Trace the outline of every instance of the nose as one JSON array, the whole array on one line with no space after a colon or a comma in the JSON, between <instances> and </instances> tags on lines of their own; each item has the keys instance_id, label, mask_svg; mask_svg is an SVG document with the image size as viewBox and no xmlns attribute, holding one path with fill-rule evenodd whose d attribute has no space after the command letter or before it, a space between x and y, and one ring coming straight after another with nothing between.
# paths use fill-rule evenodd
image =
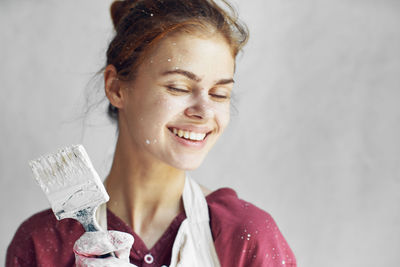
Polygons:
<instances>
[{"instance_id":1,"label":"nose","mask_svg":"<svg viewBox=\"0 0 400 267\"><path fill-rule=\"evenodd\" d=\"M206 120L212 117L214 113L214 112L211 106L208 102L208 94L207 96L201 95L197 95L191 105L185 109L185 115L193 119L200 120Z\"/></svg>"}]
</instances>

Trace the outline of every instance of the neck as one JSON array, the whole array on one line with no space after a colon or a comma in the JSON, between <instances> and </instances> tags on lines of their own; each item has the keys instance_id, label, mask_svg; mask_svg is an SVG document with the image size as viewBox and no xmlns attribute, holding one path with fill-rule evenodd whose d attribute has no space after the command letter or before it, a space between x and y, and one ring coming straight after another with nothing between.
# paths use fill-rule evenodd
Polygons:
<instances>
[{"instance_id":1,"label":"neck","mask_svg":"<svg viewBox=\"0 0 400 267\"><path fill-rule=\"evenodd\" d=\"M174 168L149 156L146 157L144 153L137 153L127 148L132 146L125 143L122 138L119 138L117 144L113 162L110 173L105 183L110 197L108 204L109 209L129 225L137 233L146 232L146 227L153 224L167 224L179 213L183 210L183 205L181 200L185 179L185 175L184 171Z\"/></svg>"}]
</instances>

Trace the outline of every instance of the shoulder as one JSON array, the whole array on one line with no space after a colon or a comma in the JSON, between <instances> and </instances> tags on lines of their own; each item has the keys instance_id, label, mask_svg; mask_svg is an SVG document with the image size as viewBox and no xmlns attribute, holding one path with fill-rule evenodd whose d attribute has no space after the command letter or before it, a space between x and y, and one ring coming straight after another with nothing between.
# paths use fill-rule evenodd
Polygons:
<instances>
[{"instance_id":1,"label":"shoulder","mask_svg":"<svg viewBox=\"0 0 400 267\"><path fill-rule=\"evenodd\" d=\"M229 229L237 231L240 230L244 232L254 232L261 227L266 228L275 228L275 222L269 213L246 201L239 198L236 192L230 188L221 188L208 195L206 199L209 206L211 224L219 224L218 231ZM216 233L217 235L221 233Z\"/></svg>"},{"instance_id":2,"label":"shoulder","mask_svg":"<svg viewBox=\"0 0 400 267\"><path fill-rule=\"evenodd\" d=\"M221 188L206 197L210 213L210 223L217 252L223 266L241 263L236 266L280 266L284 264L287 266L296 266L295 258L289 246L280 231L275 221L269 213L250 203L239 198L237 194L233 189L227 188Z\"/></svg>"},{"instance_id":3,"label":"shoulder","mask_svg":"<svg viewBox=\"0 0 400 267\"><path fill-rule=\"evenodd\" d=\"M63 252L68 251L72 252L72 248L75 241L83 232L82 227L75 221L71 219L66 219L59 221L56 219L52 211L48 209L33 215L22 223L17 230L7 250L7 266L14 266L13 263L18 262L19 265L23 266L38 265L42 264L47 265L51 263L53 258L59 257L62 253L65 257L69 263L69 255ZM59 259L61 260L54 262L64 262L64 258Z\"/></svg>"}]
</instances>

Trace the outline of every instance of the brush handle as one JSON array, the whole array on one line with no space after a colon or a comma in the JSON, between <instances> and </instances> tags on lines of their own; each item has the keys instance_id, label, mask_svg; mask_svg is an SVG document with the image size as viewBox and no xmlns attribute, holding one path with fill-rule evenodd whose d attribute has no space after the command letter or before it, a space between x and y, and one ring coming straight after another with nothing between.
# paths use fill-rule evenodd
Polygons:
<instances>
[{"instance_id":1,"label":"brush handle","mask_svg":"<svg viewBox=\"0 0 400 267\"><path fill-rule=\"evenodd\" d=\"M84 228L86 232L91 232L102 231L101 227L100 227L95 218L95 214L97 207L87 207L87 208L79 210L79 211L75 213L75 219L79 221L82 225ZM114 252L109 253L97 256L95 257L98 258L116 257L116 256Z\"/></svg>"},{"instance_id":2,"label":"brush handle","mask_svg":"<svg viewBox=\"0 0 400 267\"><path fill-rule=\"evenodd\" d=\"M97 208L98 207L87 207L76 212L74 218L79 221L82 225L86 232L91 232L100 231L101 229L97 222L95 218L95 212Z\"/></svg>"}]
</instances>

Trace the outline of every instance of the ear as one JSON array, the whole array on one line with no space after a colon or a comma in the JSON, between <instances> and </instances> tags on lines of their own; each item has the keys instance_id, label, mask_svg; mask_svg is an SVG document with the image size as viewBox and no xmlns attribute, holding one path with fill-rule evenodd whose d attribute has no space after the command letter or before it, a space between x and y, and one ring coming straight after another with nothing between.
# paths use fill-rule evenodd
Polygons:
<instances>
[{"instance_id":1,"label":"ear","mask_svg":"<svg viewBox=\"0 0 400 267\"><path fill-rule=\"evenodd\" d=\"M117 70L114 66L110 64L105 68L104 73L105 94L108 99L113 106L117 108L122 108L123 106L123 96L122 92L121 83L118 78Z\"/></svg>"}]
</instances>

